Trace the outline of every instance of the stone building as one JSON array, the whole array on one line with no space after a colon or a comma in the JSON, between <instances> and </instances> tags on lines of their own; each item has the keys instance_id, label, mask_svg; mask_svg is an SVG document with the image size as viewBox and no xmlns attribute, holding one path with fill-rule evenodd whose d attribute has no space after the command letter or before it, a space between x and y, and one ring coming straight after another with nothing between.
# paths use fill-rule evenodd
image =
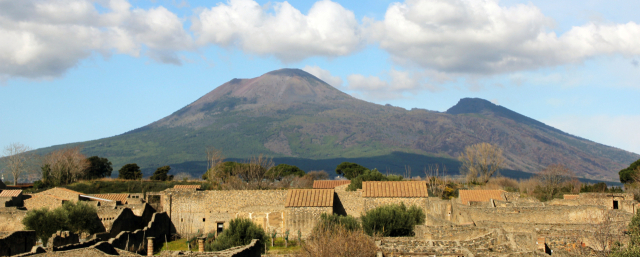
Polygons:
<instances>
[{"instance_id":1,"label":"stone building","mask_svg":"<svg viewBox=\"0 0 640 257\"><path fill-rule=\"evenodd\" d=\"M19 207L23 205L23 197L22 190L3 190L1 191L0 192L0 207L10 207L14 206Z\"/></svg>"},{"instance_id":2,"label":"stone building","mask_svg":"<svg viewBox=\"0 0 640 257\"><path fill-rule=\"evenodd\" d=\"M284 213L285 221L280 230L282 232L289 230L292 235L297 233L298 230L304 238L308 236L319 219L321 214L325 213L330 215L333 214L334 196L334 189L292 189L287 191L287 197L285 201L285 211Z\"/></svg>"}]
</instances>

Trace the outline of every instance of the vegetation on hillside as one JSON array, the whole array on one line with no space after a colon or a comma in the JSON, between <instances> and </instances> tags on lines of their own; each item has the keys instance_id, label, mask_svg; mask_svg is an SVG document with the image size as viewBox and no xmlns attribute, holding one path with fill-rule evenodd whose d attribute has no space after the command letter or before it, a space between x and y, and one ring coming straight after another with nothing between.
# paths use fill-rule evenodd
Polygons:
<instances>
[{"instance_id":1,"label":"vegetation on hillside","mask_svg":"<svg viewBox=\"0 0 640 257\"><path fill-rule=\"evenodd\" d=\"M390 175L385 175L381 173L376 169L371 170L366 170L361 174L351 179L351 182L347 188L347 191L355 191L358 189L362 189L362 182L365 181L402 181L403 177L399 175L389 174Z\"/></svg>"}]
</instances>

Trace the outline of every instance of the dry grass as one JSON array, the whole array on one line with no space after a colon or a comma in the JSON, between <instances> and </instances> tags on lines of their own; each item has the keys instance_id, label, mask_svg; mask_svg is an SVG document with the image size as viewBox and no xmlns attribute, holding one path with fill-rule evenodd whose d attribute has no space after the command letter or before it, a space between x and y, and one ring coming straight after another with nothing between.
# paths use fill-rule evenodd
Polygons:
<instances>
[{"instance_id":1,"label":"dry grass","mask_svg":"<svg viewBox=\"0 0 640 257\"><path fill-rule=\"evenodd\" d=\"M317 226L312 233L312 235L303 242L301 253L297 256L304 257L371 257L376 256L377 248L373 238L367 235L361 230L351 231L341 226Z\"/></svg>"}]
</instances>

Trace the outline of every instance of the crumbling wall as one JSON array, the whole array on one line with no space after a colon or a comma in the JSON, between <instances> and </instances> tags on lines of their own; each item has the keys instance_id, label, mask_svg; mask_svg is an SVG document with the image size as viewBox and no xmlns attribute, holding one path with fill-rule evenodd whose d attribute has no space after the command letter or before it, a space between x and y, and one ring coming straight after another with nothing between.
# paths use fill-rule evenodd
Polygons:
<instances>
[{"instance_id":1,"label":"crumbling wall","mask_svg":"<svg viewBox=\"0 0 640 257\"><path fill-rule=\"evenodd\" d=\"M547 223L562 224L585 223L597 223L602 221L603 212L607 208L599 206L548 206L544 207L516 207L494 208L459 208L461 212L466 213L473 222L484 221L507 221L515 223Z\"/></svg>"},{"instance_id":2,"label":"crumbling wall","mask_svg":"<svg viewBox=\"0 0 640 257\"><path fill-rule=\"evenodd\" d=\"M115 237L109 240L108 243L114 247L120 249L138 252L145 253L147 248L147 237L154 237L154 245L161 245L165 240L165 238L169 237L171 233L170 220L168 216L164 213L154 213L152 219L146 227L133 231L122 231Z\"/></svg>"},{"instance_id":3,"label":"crumbling wall","mask_svg":"<svg viewBox=\"0 0 640 257\"><path fill-rule=\"evenodd\" d=\"M49 195L33 195L31 198L24 200L24 207L29 210L45 208L47 208L51 210L59 207L63 205L64 200L53 197Z\"/></svg>"},{"instance_id":4,"label":"crumbling wall","mask_svg":"<svg viewBox=\"0 0 640 257\"><path fill-rule=\"evenodd\" d=\"M72 233L69 231L58 231L52 235L49 239L48 242L47 247L53 249L53 247L58 247L60 246L79 243L79 235L74 233Z\"/></svg>"},{"instance_id":5,"label":"crumbling wall","mask_svg":"<svg viewBox=\"0 0 640 257\"><path fill-rule=\"evenodd\" d=\"M353 191L346 191L346 188L350 185L348 184L344 185L338 186L333 190L335 191L334 204L334 213L342 215L350 215L354 217L360 217L364 210L364 202L361 190Z\"/></svg>"},{"instance_id":6,"label":"crumbling wall","mask_svg":"<svg viewBox=\"0 0 640 257\"><path fill-rule=\"evenodd\" d=\"M298 231L300 231L303 238L308 237L319 220L322 213L333 214L333 207L287 207L285 213L285 227L290 230L290 235L297 235Z\"/></svg>"},{"instance_id":7,"label":"crumbling wall","mask_svg":"<svg viewBox=\"0 0 640 257\"><path fill-rule=\"evenodd\" d=\"M133 231L139 229L144 228L146 224L143 221L141 217L135 215L130 208L125 208L121 210L118 216L114 219L110 229L106 231L110 233L111 237L115 237L123 231Z\"/></svg>"},{"instance_id":8,"label":"crumbling wall","mask_svg":"<svg viewBox=\"0 0 640 257\"><path fill-rule=\"evenodd\" d=\"M35 231L15 231L7 233L0 234L0 256L8 256L15 255L31 251L31 250L36 243L36 235Z\"/></svg>"},{"instance_id":9,"label":"crumbling wall","mask_svg":"<svg viewBox=\"0 0 640 257\"><path fill-rule=\"evenodd\" d=\"M23 210L20 210L15 207L2 207L0 210L0 231L15 231L24 230L24 226L22 223L23 218L26 216L27 211Z\"/></svg>"}]
</instances>

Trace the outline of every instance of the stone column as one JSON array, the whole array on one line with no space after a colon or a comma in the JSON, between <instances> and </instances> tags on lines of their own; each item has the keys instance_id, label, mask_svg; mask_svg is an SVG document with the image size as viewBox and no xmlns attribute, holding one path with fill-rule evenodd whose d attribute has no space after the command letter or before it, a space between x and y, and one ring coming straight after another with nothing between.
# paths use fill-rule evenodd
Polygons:
<instances>
[{"instance_id":1,"label":"stone column","mask_svg":"<svg viewBox=\"0 0 640 257\"><path fill-rule=\"evenodd\" d=\"M153 241L154 237L147 237L148 242L147 245L147 256L153 256L154 245Z\"/></svg>"},{"instance_id":2,"label":"stone column","mask_svg":"<svg viewBox=\"0 0 640 257\"><path fill-rule=\"evenodd\" d=\"M199 252L204 252L204 244L206 237L198 237L198 248Z\"/></svg>"}]
</instances>

